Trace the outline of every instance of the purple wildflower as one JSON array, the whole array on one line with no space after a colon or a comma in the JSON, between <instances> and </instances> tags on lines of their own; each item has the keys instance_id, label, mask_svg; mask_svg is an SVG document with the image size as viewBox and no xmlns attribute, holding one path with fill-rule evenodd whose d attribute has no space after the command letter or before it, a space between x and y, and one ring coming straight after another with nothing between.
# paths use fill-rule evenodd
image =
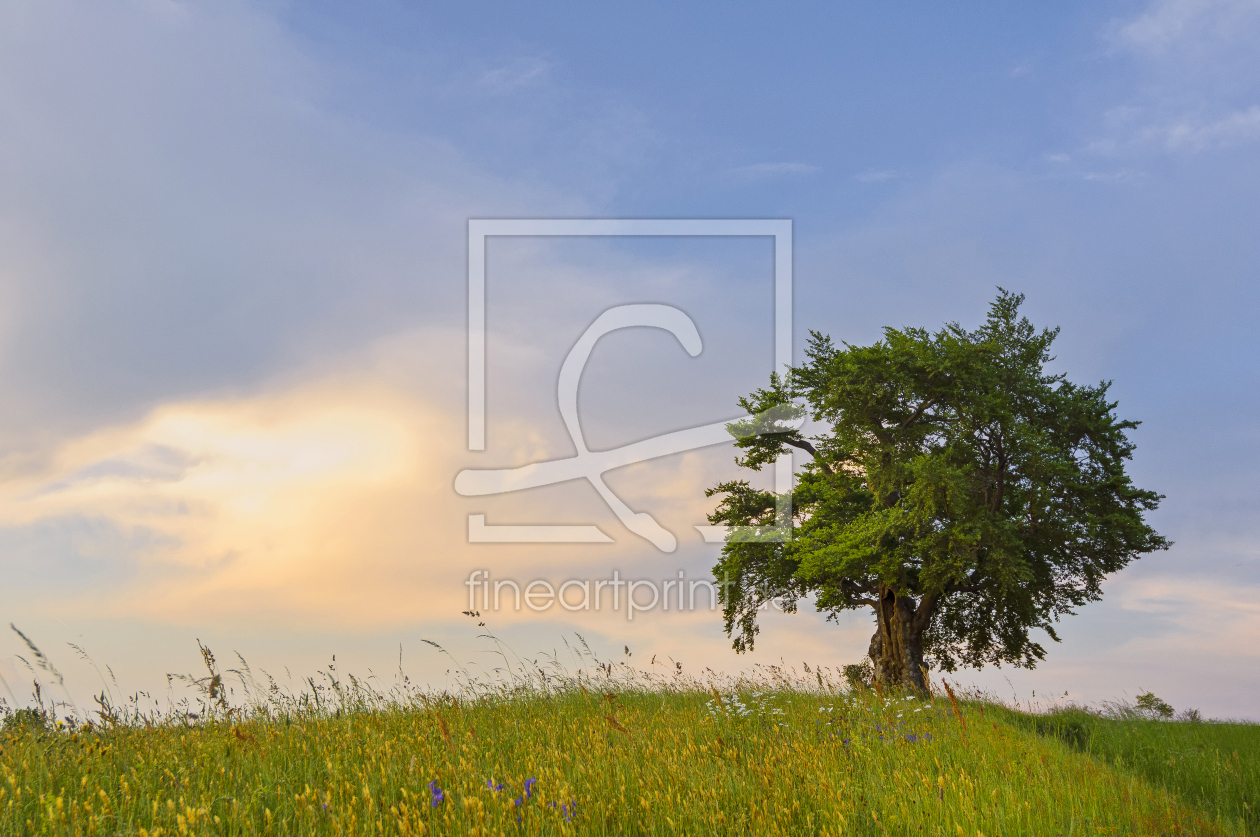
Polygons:
<instances>
[{"instance_id":1,"label":"purple wildflower","mask_svg":"<svg viewBox=\"0 0 1260 837\"><path fill-rule=\"evenodd\" d=\"M502 783L495 783L491 780L487 779L487 787L494 792L498 792L502 790L504 786Z\"/></svg>"},{"instance_id":2,"label":"purple wildflower","mask_svg":"<svg viewBox=\"0 0 1260 837\"><path fill-rule=\"evenodd\" d=\"M530 799L532 795L533 785L537 783L537 778L528 778L524 784L524 796L526 800Z\"/></svg>"},{"instance_id":3,"label":"purple wildflower","mask_svg":"<svg viewBox=\"0 0 1260 837\"><path fill-rule=\"evenodd\" d=\"M564 817L566 821L571 821L576 813L576 801L571 798L568 804L559 804L558 808ZM557 808L557 803L553 801L546 804L548 808Z\"/></svg>"},{"instance_id":4,"label":"purple wildflower","mask_svg":"<svg viewBox=\"0 0 1260 837\"><path fill-rule=\"evenodd\" d=\"M436 780L429 782L428 787L432 796L431 807L436 807L442 803L445 799L444 791L439 787Z\"/></svg>"}]
</instances>

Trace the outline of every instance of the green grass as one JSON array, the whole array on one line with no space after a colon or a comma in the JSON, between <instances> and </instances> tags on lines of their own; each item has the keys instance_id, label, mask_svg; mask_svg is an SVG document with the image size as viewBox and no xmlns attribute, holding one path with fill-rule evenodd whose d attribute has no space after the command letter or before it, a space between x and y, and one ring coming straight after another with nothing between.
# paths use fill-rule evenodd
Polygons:
<instances>
[{"instance_id":1,"label":"green grass","mask_svg":"<svg viewBox=\"0 0 1260 837\"><path fill-rule=\"evenodd\" d=\"M977 705L961 706L961 721L947 700L924 701L783 685L716 694L696 688L655 686L604 691L598 682L570 682L559 687L484 694L463 701L423 699L413 706L330 708L278 714L257 706L249 715L155 725L119 724L70 732L24 727L0 736L0 832L7 834L375 834L960 834L964 835L1135 834L1243 834L1231 818L1196 808L1143 776L1116 768ZM444 798L435 806L432 781Z\"/></svg>"},{"instance_id":2,"label":"green grass","mask_svg":"<svg viewBox=\"0 0 1260 837\"><path fill-rule=\"evenodd\" d=\"M196 700L142 711L140 695L124 707L112 704L108 683L93 721L51 724L52 706L8 713L0 733L0 835L491 834L870 834L1011 837L1015 835L1246 835L1254 829L1260 727L1237 724L1188 724L1109 718L1076 709L1035 716L979 699L922 699L849 689L837 672L807 669L808 677L771 667L734 679L655 675L577 654L577 672L522 662L497 670L498 682L465 681L457 696L416 690L402 675L387 693L352 678L343 684L333 667L295 694L256 681L247 665L234 672L243 695L227 688L208 649L202 649L208 676L181 678L201 692Z\"/></svg>"},{"instance_id":3,"label":"green grass","mask_svg":"<svg viewBox=\"0 0 1260 837\"><path fill-rule=\"evenodd\" d=\"M1015 726L1066 742L1076 750L1093 755L1115 769L1129 771L1171 791L1184 801L1218 819L1242 822L1250 834L1260 833L1260 725L1244 723L1176 722L1139 718L1132 712L1118 712L1119 717L1106 717L1076 707L1041 715L1031 715L1003 709L989 710Z\"/></svg>"}]
</instances>

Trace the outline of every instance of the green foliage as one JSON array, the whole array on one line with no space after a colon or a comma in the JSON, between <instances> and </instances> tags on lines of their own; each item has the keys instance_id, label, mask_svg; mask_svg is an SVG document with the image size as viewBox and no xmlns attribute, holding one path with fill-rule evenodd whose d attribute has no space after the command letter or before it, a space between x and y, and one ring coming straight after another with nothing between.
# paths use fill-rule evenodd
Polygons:
<instances>
[{"instance_id":1,"label":"green foliage","mask_svg":"<svg viewBox=\"0 0 1260 837\"><path fill-rule=\"evenodd\" d=\"M1117 418L1106 383L1079 386L1045 370L1057 330L1038 330L1018 313L1023 297L1001 290L984 324L972 332L952 323L934 334L922 329L885 329L883 339L870 346L834 345L830 338L812 333L805 363L738 402L753 418L730 425L744 466L757 471L792 447L811 454L791 499L794 534L788 543L730 537L714 570L722 588L725 624L737 651L753 647L759 610L771 599L780 599L789 611L808 594L829 618L849 609L873 607L882 619L903 618L908 636L921 637L925 661L946 669L1004 663L1032 667L1046 652L1029 634L1038 628L1057 641L1054 623L1078 607L1101 597L1101 581L1144 553L1167 548L1168 542L1143 521L1162 496L1134 487L1124 468L1134 449L1126 434L1138 423ZM710 522L760 530L776 524L776 495L732 480L707 491L722 498ZM909 608L889 617L880 604L896 599ZM809 419L821 432L807 436L801 420Z\"/></svg>"},{"instance_id":2,"label":"green foliage","mask_svg":"<svg viewBox=\"0 0 1260 837\"><path fill-rule=\"evenodd\" d=\"M1137 696L1136 703L1137 709L1153 718L1171 719L1175 713L1173 707L1149 691Z\"/></svg>"},{"instance_id":3,"label":"green foliage","mask_svg":"<svg viewBox=\"0 0 1260 837\"><path fill-rule=\"evenodd\" d=\"M842 670L843 674L848 685L854 689L871 688L874 675L873 668L869 660L865 660L860 663L845 665Z\"/></svg>"},{"instance_id":4,"label":"green foliage","mask_svg":"<svg viewBox=\"0 0 1260 837\"><path fill-rule=\"evenodd\" d=\"M3 722L0 726L0 731L7 732L19 732L26 731L37 732L46 731L49 727L48 715L40 709L32 708L20 708L5 716Z\"/></svg>"}]
</instances>

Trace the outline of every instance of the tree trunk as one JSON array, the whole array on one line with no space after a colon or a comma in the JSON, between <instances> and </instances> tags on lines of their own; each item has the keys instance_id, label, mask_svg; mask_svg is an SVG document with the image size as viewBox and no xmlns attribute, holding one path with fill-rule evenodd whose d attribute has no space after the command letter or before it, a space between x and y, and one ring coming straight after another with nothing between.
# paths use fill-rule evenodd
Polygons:
<instances>
[{"instance_id":1,"label":"tree trunk","mask_svg":"<svg viewBox=\"0 0 1260 837\"><path fill-rule=\"evenodd\" d=\"M935 597L929 597L917 605L912 596L898 595L893 589L881 584L880 591L881 597L876 612L878 626L870 644L869 653L874 669L874 679L884 687L897 687L917 693L926 693L925 670L923 659L923 634L928 626L935 603Z\"/></svg>"}]
</instances>

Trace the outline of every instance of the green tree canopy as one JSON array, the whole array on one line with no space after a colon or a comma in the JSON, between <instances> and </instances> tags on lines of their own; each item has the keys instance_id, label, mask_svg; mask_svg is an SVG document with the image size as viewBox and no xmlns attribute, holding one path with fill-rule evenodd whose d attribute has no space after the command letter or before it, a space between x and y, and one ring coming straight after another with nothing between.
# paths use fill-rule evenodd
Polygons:
<instances>
[{"instance_id":1,"label":"green tree canopy","mask_svg":"<svg viewBox=\"0 0 1260 837\"><path fill-rule=\"evenodd\" d=\"M716 571L728 634L739 651L753 648L759 612L774 599L791 612L809 594L830 619L849 609L872 607L878 624L869 651L879 682L922 690L928 665L944 669L1005 663L1032 668L1046 653L1029 631L1038 627L1057 641L1054 623L1081 605L1101 598L1101 580L1141 555L1170 545L1143 520L1163 496L1134 487L1124 468L1134 449L1125 432L1138 424L1118 419L1107 396L1109 382L1083 387L1045 370L1058 329L1037 331L1018 311L1024 297L1000 289L984 324L972 332L952 323L934 334L922 329L885 329L883 339L871 346L834 345L830 338L812 332L805 363L738 402L753 418L729 426L743 453L737 464L758 471L792 446L811 455L791 495L791 538L776 540L767 535L780 521L774 493L754 489L744 480L722 483L706 493L722 497L709 521L743 529L727 538Z\"/></svg>"}]
</instances>

